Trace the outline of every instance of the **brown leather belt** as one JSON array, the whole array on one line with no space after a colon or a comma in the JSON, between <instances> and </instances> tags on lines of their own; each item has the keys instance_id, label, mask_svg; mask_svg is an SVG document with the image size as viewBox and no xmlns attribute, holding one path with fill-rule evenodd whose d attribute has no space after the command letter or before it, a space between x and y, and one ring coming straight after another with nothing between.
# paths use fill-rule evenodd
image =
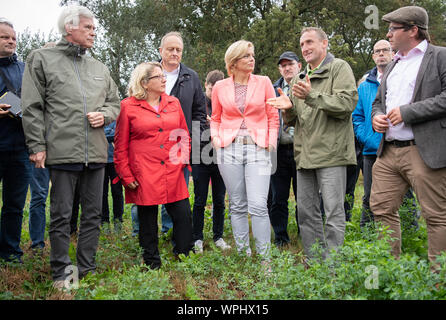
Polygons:
<instances>
[{"instance_id":1,"label":"brown leather belt","mask_svg":"<svg viewBox=\"0 0 446 320\"><path fill-rule=\"evenodd\" d=\"M399 141L401 140L393 140L391 141L385 141L385 143L393 146L399 148L406 147L414 145L416 145L415 140Z\"/></svg>"}]
</instances>

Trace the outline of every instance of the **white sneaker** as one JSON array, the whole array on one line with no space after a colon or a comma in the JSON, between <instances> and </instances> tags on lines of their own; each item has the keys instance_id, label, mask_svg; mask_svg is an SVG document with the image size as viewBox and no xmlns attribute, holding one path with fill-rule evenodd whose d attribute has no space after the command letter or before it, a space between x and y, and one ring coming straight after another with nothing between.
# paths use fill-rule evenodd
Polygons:
<instances>
[{"instance_id":1,"label":"white sneaker","mask_svg":"<svg viewBox=\"0 0 446 320\"><path fill-rule=\"evenodd\" d=\"M231 249L231 246L226 243L223 239L224 238L219 238L215 243L215 245L223 250Z\"/></svg>"},{"instance_id":2,"label":"white sneaker","mask_svg":"<svg viewBox=\"0 0 446 320\"><path fill-rule=\"evenodd\" d=\"M203 253L203 241L201 240L196 240L194 245L195 249L196 252L199 253Z\"/></svg>"}]
</instances>

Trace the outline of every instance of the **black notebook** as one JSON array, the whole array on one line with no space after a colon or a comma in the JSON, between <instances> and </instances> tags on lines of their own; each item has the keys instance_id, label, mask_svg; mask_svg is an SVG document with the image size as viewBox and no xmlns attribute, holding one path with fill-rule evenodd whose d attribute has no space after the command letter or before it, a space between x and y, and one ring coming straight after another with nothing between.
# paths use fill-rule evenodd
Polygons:
<instances>
[{"instance_id":1,"label":"black notebook","mask_svg":"<svg viewBox=\"0 0 446 320\"><path fill-rule=\"evenodd\" d=\"M11 116L17 118L17 117L21 117L22 113L21 106L21 101L19 97L13 93L9 91L4 94L4 95L0 97L0 104L6 104L12 106L7 110L9 111Z\"/></svg>"}]
</instances>

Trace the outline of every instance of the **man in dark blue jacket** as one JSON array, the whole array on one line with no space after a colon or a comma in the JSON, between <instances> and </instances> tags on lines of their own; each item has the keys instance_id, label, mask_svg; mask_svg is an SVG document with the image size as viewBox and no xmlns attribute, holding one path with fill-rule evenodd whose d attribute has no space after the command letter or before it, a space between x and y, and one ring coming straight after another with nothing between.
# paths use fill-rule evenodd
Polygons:
<instances>
[{"instance_id":1,"label":"man in dark blue jacket","mask_svg":"<svg viewBox=\"0 0 446 320\"><path fill-rule=\"evenodd\" d=\"M296 164L294 158L294 127L285 125L281 115L281 110L278 110L280 118L279 139L277 153L277 167L275 172L271 177L270 188L271 204L269 210L270 219L275 235L274 243L278 246L287 245L290 241L287 231L288 219L288 200L290 192L290 185L293 186L294 193L296 196ZM279 72L283 76L274 83L274 87L276 91L276 95L279 96L278 91L279 87L286 95L290 92L289 84L294 77L298 75L302 66L296 54L290 51L286 51L279 57L278 64ZM297 220L297 208L296 210L296 222Z\"/></svg>"},{"instance_id":2,"label":"man in dark blue jacket","mask_svg":"<svg viewBox=\"0 0 446 320\"><path fill-rule=\"evenodd\" d=\"M2 183L2 201L0 229L0 258L7 261L11 260L20 261L23 253L20 247L20 242L23 213L29 182L31 175L31 166L28 158L29 156L26 148L24 134L21 119L9 116L9 105L0 104L0 180ZM15 53L16 45L16 35L12 24L3 18L0 18L0 96L2 96L7 92L12 92L19 96L21 95L21 87L22 77L24 70L24 62L18 61Z\"/></svg>"},{"instance_id":3,"label":"man in dark blue jacket","mask_svg":"<svg viewBox=\"0 0 446 320\"><path fill-rule=\"evenodd\" d=\"M179 99L186 121L189 132L192 137L192 158L197 157L194 153L194 146L198 144L198 153L200 142L200 134L206 126L206 101L200 81L196 72L181 63L183 50L183 40L181 34L177 32L169 32L162 38L159 50L164 73L167 79L166 88L166 93ZM162 205L162 232L167 232L172 226L172 221ZM185 167L184 174L187 186L189 184L190 171ZM199 154L198 156L198 164L199 162Z\"/></svg>"},{"instance_id":4,"label":"man in dark blue jacket","mask_svg":"<svg viewBox=\"0 0 446 320\"><path fill-rule=\"evenodd\" d=\"M372 180L372 167L375 162L377 157L376 153L382 138L382 134L374 131L372 127L372 121L371 116L372 108L372 104L375 99L382 76L388 64L391 62L394 55L389 42L385 40L380 40L373 46L373 59L376 65L368 74L365 80L358 86L358 95L359 97L357 105L352 115L355 135L357 139L363 146L363 171L364 189L363 204L360 223L362 228L367 224L374 221L373 213L371 212L369 203ZM406 198L409 203L416 205L412 191L409 189ZM417 222L415 218L412 223L417 227ZM417 213L415 209L412 213L416 216Z\"/></svg>"}]
</instances>

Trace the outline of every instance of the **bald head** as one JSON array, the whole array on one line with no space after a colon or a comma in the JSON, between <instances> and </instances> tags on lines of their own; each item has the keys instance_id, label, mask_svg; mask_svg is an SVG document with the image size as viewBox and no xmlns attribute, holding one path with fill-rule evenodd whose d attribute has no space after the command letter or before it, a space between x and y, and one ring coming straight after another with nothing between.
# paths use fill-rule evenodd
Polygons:
<instances>
[{"instance_id":1,"label":"bald head","mask_svg":"<svg viewBox=\"0 0 446 320\"><path fill-rule=\"evenodd\" d=\"M381 73L385 70L386 66L392 61L393 57L393 52L390 43L386 40L378 40L380 41L376 42L373 48L373 59L378 69Z\"/></svg>"}]
</instances>

